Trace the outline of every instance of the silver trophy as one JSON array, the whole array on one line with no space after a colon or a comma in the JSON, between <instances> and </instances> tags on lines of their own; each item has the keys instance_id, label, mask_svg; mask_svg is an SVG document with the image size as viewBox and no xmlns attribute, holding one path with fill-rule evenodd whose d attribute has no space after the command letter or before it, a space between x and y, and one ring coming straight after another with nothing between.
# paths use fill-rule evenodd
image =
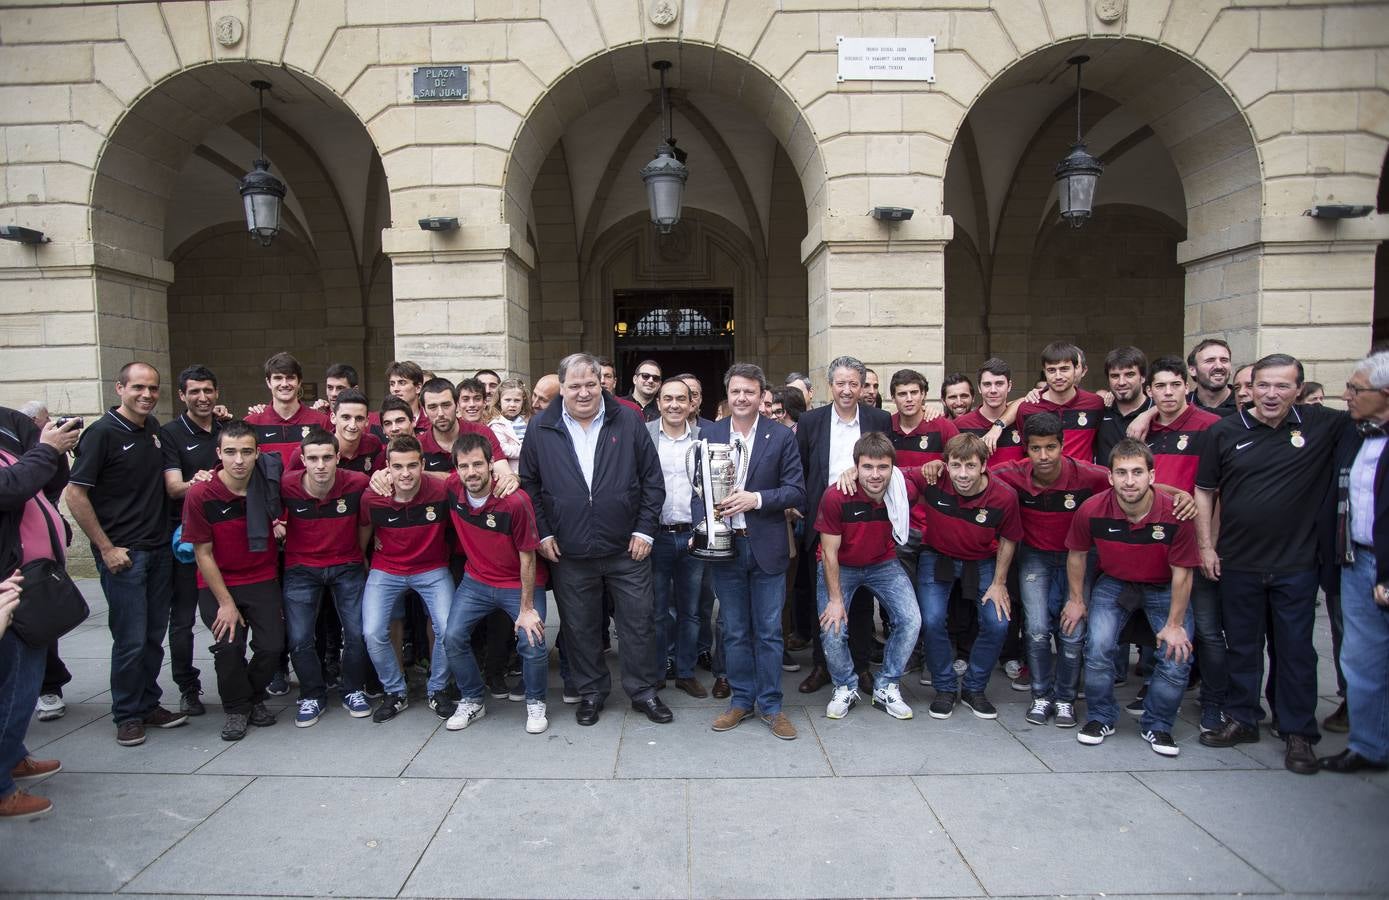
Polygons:
<instances>
[{"instance_id":1,"label":"silver trophy","mask_svg":"<svg viewBox=\"0 0 1389 900\"><path fill-rule=\"evenodd\" d=\"M686 454L686 469L695 493L704 498L704 518L694 526L694 538L691 554L701 560L724 561L734 559L733 530L716 511L716 506L724 500L746 476L749 456L741 439L735 436L731 444L712 443L706 440L697 440Z\"/></svg>"}]
</instances>

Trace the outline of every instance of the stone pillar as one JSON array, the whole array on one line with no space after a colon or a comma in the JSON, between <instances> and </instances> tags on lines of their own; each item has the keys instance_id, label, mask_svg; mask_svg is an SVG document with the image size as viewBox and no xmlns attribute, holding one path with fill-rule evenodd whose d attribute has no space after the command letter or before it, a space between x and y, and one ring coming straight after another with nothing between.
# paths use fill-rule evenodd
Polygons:
<instances>
[{"instance_id":1,"label":"stone pillar","mask_svg":"<svg viewBox=\"0 0 1389 900\"><path fill-rule=\"evenodd\" d=\"M906 367L918 369L936 386L944 374L944 249L954 232L950 217L918 218L899 223L883 223L866 216L861 219L822 218L802 243L802 258L808 274L809 370L818 390L826 383L828 362L841 355L855 355L877 371L884 390L893 371Z\"/></svg>"},{"instance_id":2,"label":"stone pillar","mask_svg":"<svg viewBox=\"0 0 1389 900\"><path fill-rule=\"evenodd\" d=\"M505 377L529 377L529 282L534 263L533 252L509 225L465 226L454 232L435 233L404 229L383 231L383 249L392 261L396 358L414 360L426 370L455 381L481 368L493 368Z\"/></svg>"}]
</instances>

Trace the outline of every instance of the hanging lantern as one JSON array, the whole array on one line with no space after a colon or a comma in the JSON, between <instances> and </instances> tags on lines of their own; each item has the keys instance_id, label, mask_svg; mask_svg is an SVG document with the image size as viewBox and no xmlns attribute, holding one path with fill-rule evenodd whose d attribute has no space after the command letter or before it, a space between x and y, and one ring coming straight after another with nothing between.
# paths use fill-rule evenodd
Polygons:
<instances>
[{"instance_id":1,"label":"hanging lantern","mask_svg":"<svg viewBox=\"0 0 1389 900\"><path fill-rule=\"evenodd\" d=\"M681 217L684 187L690 172L684 163L685 153L676 148L676 140L672 134L671 111L664 73L672 66L670 62L662 60L652 65L660 72L660 88L665 140L654 159L641 169L640 173L646 186L651 220L661 234L670 233Z\"/></svg>"},{"instance_id":2,"label":"hanging lantern","mask_svg":"<svg viewBox=\"0 0 1389 900\"><path fill-rule=\"evenodd\" d=\"M281 210L286 191L285 184L269 173L270 163L264 158L263 145L263 93L272 86L266 81L254 81L250 84L259 93L258 143L258 158L253 161L253 170L240 179L238 185L244 208L247 230L263 246L269 246L281 229Z\"/></svg>"},{"instance_id":3,"label":"hanging lantern","mask_svg":"<svg viewBox=\"0 0 1389 900\"><path fill-rule=\"evenodd\" d=\"M1081 136L1081 66L1089 60L1089 56L1077 56L1068 60L1068 64L1075 66L1077 74L1076 103L1076 140L1067 156L1056 166L1054 174L1057 181L1060 215L1073 227L1079 228L1092 214L1098 177L1103 173L1103 166L1097 158L1088 153Z\"/></svg>"}]
</instances>

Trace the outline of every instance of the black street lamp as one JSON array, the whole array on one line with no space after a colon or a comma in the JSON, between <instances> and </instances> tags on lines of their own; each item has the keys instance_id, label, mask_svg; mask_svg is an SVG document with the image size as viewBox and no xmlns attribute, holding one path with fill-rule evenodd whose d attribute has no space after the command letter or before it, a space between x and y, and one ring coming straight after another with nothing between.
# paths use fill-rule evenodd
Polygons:
<instances>
[{"instance_id":1,"label":"black street lamp","mask_svg":"<svg viewBox=\"0 0 1389 900\"><path fill-rule=\"evenodd\" d=\"M270 163L264 158L263 145L263 93L272 86L264 80L251 81L251 86L259 92L258 140L258 158L253 161L253 170L239 180L239 191L242 197L248 232L257 239L262 246L269 246L281 228L281 209L286 190L285 184L269 173Z\"/></svg>"},{"instance_id":2,"label":"black street lamp","mask_svg":"<svg viewBox=\"0 0 1389 900\"><path fill-rule=\"evenodd\" d=\"M651 220L661 234L670 233L681 217L683 194L689 171L684 162L687 153L676 148L676 140L672 134L672 122L668 91L665 85L665 73L671 66L670 62L661 59L652 65L660 74L662 113L665 137L664 144L659 147L655 158L641 169L640 173L646 186Z\"/></svg>"},{"instance_id":3,"label":"black street lamp","mask_svg":"<svg viewBox=\"0 0 1389 900\"><path fill-rule=\"evenodd\" d=\"M1076 103L1076 140L1069 153L1055 168L1061 216L1073 227L1078 228L1092 215L1095 192L1098 178L1104 168L1098 159L1088 153L1081 137L1081 67L1090 57L1082 55L1067 59L1068 64L1075 66L1077 74Z\"/></svg>"}]
</instances>

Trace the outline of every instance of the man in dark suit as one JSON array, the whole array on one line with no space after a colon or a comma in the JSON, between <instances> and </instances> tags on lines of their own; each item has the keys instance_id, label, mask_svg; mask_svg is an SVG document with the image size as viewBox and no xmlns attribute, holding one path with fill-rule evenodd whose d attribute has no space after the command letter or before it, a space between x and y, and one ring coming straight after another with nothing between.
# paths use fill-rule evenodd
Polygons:
<instances>
[{"instance_id":1,"label":"man in dark suit","mask_svg":"<svg viewBox=\"0 0 1389 900\"><path fill-rule=\"evenodd\" d=\"M832 404L806 411L800 420L796 433L807 496L806 519L815 522L820 498L829 485L835 483L843 471L854 467L853 448L860 436L872 432L892 433L892 420L888 412L860 403L867 370L859 359L842 355L831 362L828 371ZM860 597L851 604L848 624L850 652L864 692L871 693L873 685L869 671L873 633L873 604ZM830 679L819 634L818 617L814 608L803 608L803 602L796 610L798 626L814 636L813 668L798 688L801 693L811 693L827 685ZM803 549L800 558L809 562L798 573L798 578L814 578L814 550L819 534L812 528L806 528L802 537Z\"/></svg>"},{"instance_id":2,"label":"man in dark suit","mask_svg":"<svg viewBox=\"0 0 1389 900\"><path fill-rule=\"evenodd\" d=\"M1357 364L1342 396L1355 423L1338 443L1335 461L1338 491L1337 551L1341 566L1341 608L1344 630L1340 661L1345 675L1350 732L1346 751L1318 760L1323 769L1340 773L1389 768L1389 649L1389 454L1386 450L1389 426L1389 350L1371 355Z\"/></svg>"},{"instance_id":3,"label":"man in dark suit","mask_svg":"<svg viewBox=\"0 0 1389 900\"><path fill-rule=\"evenodd\" d=\"M782 710L780 683L783 648L781 618L789 553L784 510L802 507L805 501L800 462L792 433L780 424L759 415L760 402L767 385L762 370L756 365L736 362L727 372L724 379L731 416L707 426L700 435L711 442L730 444L736 439L749 460L744 477L716 508L719 515L734 531L734 559L710 565L719 602L727 675L732 691L729 709L713 720L713 731L728 731L757 709L763 721L779 739L794 740L797 731ZM704 517L704 499L694 494L690 517L697 522Z\"/></svg>"}]
</instances>

